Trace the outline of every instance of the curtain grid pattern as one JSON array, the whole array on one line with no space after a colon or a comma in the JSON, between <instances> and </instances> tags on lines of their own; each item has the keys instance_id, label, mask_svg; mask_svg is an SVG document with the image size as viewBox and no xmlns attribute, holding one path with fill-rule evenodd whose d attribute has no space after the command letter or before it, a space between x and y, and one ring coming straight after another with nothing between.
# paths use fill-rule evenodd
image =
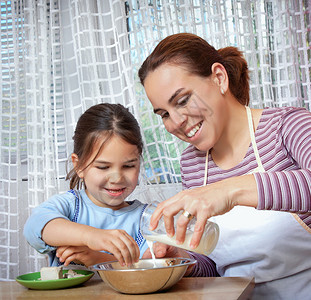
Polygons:
<instances>
[{"instance_id":1,"label":"curtain grid pattern","mask_svg":"<svg viewBox=\"0 0 311 300\"><path fill-rule=\"evenodd\" d=\"M72 138L75 125L82 112L92 105L103 102L122 103L136 116L142 127L145 146L144 157L139 187L131 197L139 199L143 202L160 201L180 190L179 156L186 145L166 132L160 119L155 116L137 76L140 65L160 40L171 34L181 32L192 32L204 38L217 49L227 46L236 46L242 50L248 62L251 73L251 106L261 108L267 106L297 106L311 108L311 81L310 77L311 55L310 43L311 27L311 5L309 0L167 0L134 0L130 1L106 0L29 0L9 1L1 1L1 84L2 88L0 102L1 142L0 181L0 280L12 280L20 274L38 271L47 264L46 257L33 250L22 237L23 226L32 209L54 194L68 190L68 184L64 179L66 175L67 161L72 151Z\"/></svg>"}]
</instances>

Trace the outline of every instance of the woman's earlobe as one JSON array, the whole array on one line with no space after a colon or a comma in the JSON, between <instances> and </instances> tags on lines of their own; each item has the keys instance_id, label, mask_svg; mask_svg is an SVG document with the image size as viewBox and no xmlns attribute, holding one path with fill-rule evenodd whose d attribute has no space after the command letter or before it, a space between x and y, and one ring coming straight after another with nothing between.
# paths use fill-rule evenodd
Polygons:
<instances>
[{"instance_id":1,"label":"woman's earlobe","mask_svg":"<svg viewBox=\"0 0 311 300\"><path fill-rule=\"evenodd\" d=\"M214 63L212 66L212 73L214 77L214 81L216 85L218 85L220 89L220 93L224 96L228 88L229 84L228 80L229 80L227 72L225 68L222 64L218 63Z\"/></svg>"},{"instance_id":2,"label":"woman's earlobe","mask_svg":"<svg viewBox=\"0 0 311 300\"><path fill-rule=\"evenodd\" d=\"M218 85L221 85L223 80L227 77L226 69L225 68L222 64L218 63L214 63L212 66L211 71L212 69L212 74L213 74Z\"/></svg>"}]
</instances>

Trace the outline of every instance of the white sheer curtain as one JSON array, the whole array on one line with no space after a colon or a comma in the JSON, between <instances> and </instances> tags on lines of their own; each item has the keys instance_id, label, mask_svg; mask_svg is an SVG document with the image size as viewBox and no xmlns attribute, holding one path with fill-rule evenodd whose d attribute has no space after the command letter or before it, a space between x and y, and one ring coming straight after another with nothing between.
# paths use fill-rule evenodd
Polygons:
<instances>
[{"instance_id":1,"label":"white sheer curtain","mask_svg":"<svg viewBox=\"0 0 311 300\"><path fill-rule=\"evenodd\" d=\"M251 69L251 107L274 106L303 106L310 110L311 95L310 66L311 5L309 1L281 0L268 1L232 0L199 1L191 0L135 0L129 1L103 0L20 0L16 1L1 1L1 69L0 120L1 124L0 199L0 280L14 279L19 274L37 271L46 263L45 257L36 253L24 240L22 232L24 223L32 209L53 194L65 191L68 187L65 181L67 159L72 150L72 136L77 119L86 108L100 102L122 103L132 111L142 125L145 145L145 161L139 188L133 196L145 201L161 200L179 190L179 157L184 144L165 132L160 120L155 116L138 81L137 72L142 62L160 40L170 34L180 32L193 32L203 37L217 48L230 45L237 46L243 51Z\"/></svg>"}]
</instances>

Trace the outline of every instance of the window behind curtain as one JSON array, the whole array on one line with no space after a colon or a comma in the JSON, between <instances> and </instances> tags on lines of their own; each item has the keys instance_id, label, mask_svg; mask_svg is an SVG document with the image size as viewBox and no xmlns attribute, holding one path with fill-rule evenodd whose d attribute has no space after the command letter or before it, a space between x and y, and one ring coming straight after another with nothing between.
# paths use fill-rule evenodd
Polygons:
<instances>
[{"instance_id":1,"label":"window behind curtain","mask_svg":"<svg viewBox=\"0 0 311 300\"><path fill-rule=\"evenodd\" d=\"M235 46L242 50L249 65L250 73L250 95L251 99L250 106L260 108L267 106L275 107L280 106L300 106L310 109L311 95L310 75L311 59L310 41L311 31L311 23L310 2L306 0L302 1L289 0L269 1L251 1L247 0L233 1L206 0L142 1L130 0L125 2L134 78L136 82L136 94L140 109L140 121L144 129L147 150L145 154L146 168L154 182L161 182L180 181L179 162L180 153L187 145L165 131L160 117L154 115L150 104L139 81L137 73L143 61L160 41L167 36L179 32L189 32L197 34L205 39L217 49L229 46Z\"/></svg>"},{"instance_id":2,"label":"window behind curtain","mask_svg":"<svg viewBox=\"0 0 311 300\"><path fill-rule=\"evenodd\" d=\"M14 279L17 275L38 270L46 263L45 259L28 245L22 235L23 225L32 208L47 199L50 195L68 188L68 182L64 181L66 160L72 149L72 135L78 117L88 106L101 102L121 103L129 107L141 123L144 134L146 150L144 154L146 171L153 186L148 185L138 196L139 200L150 191L156 191L155 197L149 197L153 202L165 188L173 195L181 185L172 183L180 181L179 161L180 153L187 145L165 131L161 120L154 113L137 76L139 67L158 42L169 34L186 31L196 33L218 48L231 45L240 47L249 63L251 74L251 107L274 106L304 106L309 109L311 100L310 68L311 61L310 48L310 1L282 0L275 1L223 0L131 0L126 1L104 0L67 0L51 1L46 0L8 1L2 0L1 5L1 91L0 116L1 127L0 148L0 279Z\"/></svg>"},{"instance_id":3,"label":"window behind curtain","mask_svg":"<svg viewBox=\"0 0 311 300\"><path fill-rule=\"evenodd\" d=\"M3 163L16 164L18 160L25 160L27 151L26 142L26 132L25 128L26 124L25 100L24 71L24 66L23 62L24 50L23 19L23 15L21 11L21 2L14 2L15 8L19 17L12 18L12 12L11 1L1 1L1 90L1 117L2 132L1 139L1 158ZM7 174L11 174L8 168Z\"/></svg>"}]
</instances>

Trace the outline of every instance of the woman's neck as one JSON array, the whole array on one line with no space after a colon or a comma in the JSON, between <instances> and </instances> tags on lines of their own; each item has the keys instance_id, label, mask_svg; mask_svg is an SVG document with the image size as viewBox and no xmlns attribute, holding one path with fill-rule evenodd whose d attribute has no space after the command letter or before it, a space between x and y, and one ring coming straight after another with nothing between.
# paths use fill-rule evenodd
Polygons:
<instances>
[{"instance_id":1,"label":"woman's neck","mask_svg":"<svg viewBox=\"0 0 311 300\"><path fill-rule=\"evenodd\" d=\"M246 110L244 106L238 103L229 106L227 124L219 141L214 146L211 150L212 157L214 161L220 168L224 169L228 169L232 168L241 162L245 156L250 145L251 141ZM256 116L252 120L255 129L259 122L260 117L262 109L254 112L252 109L252 115Z\"/></svg>"}]
</instances>

